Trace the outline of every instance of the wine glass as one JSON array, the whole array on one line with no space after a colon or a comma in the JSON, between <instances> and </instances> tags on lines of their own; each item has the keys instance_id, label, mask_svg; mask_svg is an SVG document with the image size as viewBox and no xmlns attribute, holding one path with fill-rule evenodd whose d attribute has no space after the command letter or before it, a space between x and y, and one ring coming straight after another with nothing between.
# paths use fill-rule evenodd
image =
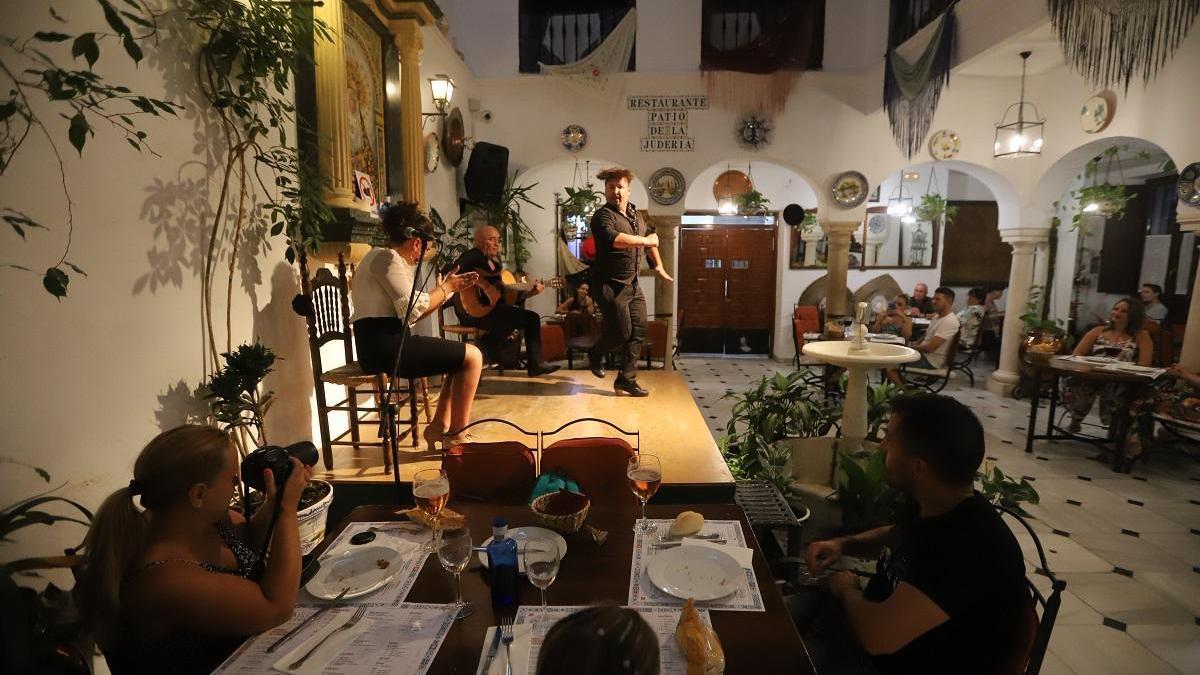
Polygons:
<instances>
[{"instance_id":1,"label":"wine glass","mask_svg":"<svg viewBox=\"0 0 1200 675\"><path fill-rule=\"evenodd\" d=\"M540 589L542 606L547 607L546 590L556 579L560 564L560 552L556 542L548 539L533 539L528 542L524 549L524 558L526 574L532 584Z\"/></svg>"},{"instance_id":2,"label":"wine glass","mask_svg":"<svg viewBox=\"0 0 1200 675\"><path fill-rule=\"evenodd\" d=\"M657 456L642 453L630 458L627 467L627 474L633 493L641 503L642 509L642 518L634 527L634 532L645 534L650 530L646 517L645 511L646 503L657 491L661 484L662 476L661 463Z\"/></svg>"},{"instance_id":3,"label":"wine glass","mask_svg":"<svg viewBox=\"0 0 1200 675\"><path fill-rule=\"evenodd\" d=\"M473 549L473 545L469 529L465 526L460 528L449 530L443 534L440 546L437 551L438 558L443 567L454 575L456 591L455 609L456 608L455 620L466 618L474 613L475 609L473 604L463 600L461 589L461 575L470 560Z\"/></svg>"},{"instance_id":4,"label":"wine glass","mask_svg":"<svg viewBox=\"0 0 1200 675\"><path fill-rule=\"evenodd\" d=\"M416 506L429 517L434 534L433 541L427 546L427 550L438 551L440 547L441 532L438 526L438 516L449 500L450 488L448 477L442 468L420 470L415 473L413 479L413 495Z\"/></svg>"}]
</instances>

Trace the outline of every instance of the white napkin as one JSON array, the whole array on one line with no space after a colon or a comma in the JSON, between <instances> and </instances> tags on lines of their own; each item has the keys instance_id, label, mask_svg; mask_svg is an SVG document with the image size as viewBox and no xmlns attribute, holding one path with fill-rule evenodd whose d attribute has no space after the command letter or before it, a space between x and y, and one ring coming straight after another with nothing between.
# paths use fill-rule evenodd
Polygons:
<instances>
[{"instance_id":1,"label":"white napkin","mask_svg":"<svg viewBox=\"0 0 1200 675\"><path fill-rule=\"evenodd\" d=\"M512 672L516 675L523 675L529 672L529 666L532 629L532 624L514 624L513 631L514 639L510 647L512 663ZM507 674L505 648L502 642L498 644L498 649L486 673L483 668L487 660L487 653L492 641L494 633L499 627L490 627L485 634L478 665L476 675L503 675Z\"/></svg>"},{"instance_id":2,"label":"white napkin","mask_svg":"<svg viewBox=\"0 0 1200 675\"><path fill-rule=\"evenodd\" d=\"M719 544L703 539L685 537L683 540L684 544L691 546L700 546L712 548L723 551L735 559L743 568L752 569L753 565L753 548L723 544Z\"/></svg>"},{"instance_id":3,"label":"white napkin","mask_svg":"<svg viewBox=\"0 0 1200 675\"><path fill-rule=\"evenodd\" d=\"M312 646L344 624L352 617L356 608L351 607L348 611L333 611L329 620L316 632L306 640L284 655L272 665L273 670L294 675L315 675L321 673L329 662L344 651L361 631L370 625L371 619L365 616L353 626L330 638L297 669L289 669L290 665L300 659Z\"/></svg>"}]
</instances>

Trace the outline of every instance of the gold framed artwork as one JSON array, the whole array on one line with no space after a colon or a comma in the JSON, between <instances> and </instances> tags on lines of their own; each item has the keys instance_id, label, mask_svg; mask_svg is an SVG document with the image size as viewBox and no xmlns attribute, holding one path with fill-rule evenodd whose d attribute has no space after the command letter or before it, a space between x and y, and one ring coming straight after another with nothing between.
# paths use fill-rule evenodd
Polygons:
<instances>
[{"instance_id":1,"label":"gold framed artwork","mask_svg":"<svg viewBox=\"0 0 1200 675\"><path fill-rule=\"evenodd\" d=\"M349 2L343 5L343 20L347 89L346 98L351 168L371 176L376 186L386 186L385 133L384 79L382 70L383 38L351 6Z\"/></svg>"}]
</instances>

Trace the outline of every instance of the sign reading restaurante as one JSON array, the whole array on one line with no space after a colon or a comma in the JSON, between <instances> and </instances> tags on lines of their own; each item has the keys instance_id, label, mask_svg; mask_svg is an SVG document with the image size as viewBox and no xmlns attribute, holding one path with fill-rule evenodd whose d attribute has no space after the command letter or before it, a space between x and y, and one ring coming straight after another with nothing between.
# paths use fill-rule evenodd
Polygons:
<instances>
[{"instance_id":1,"label":"sign reading restaurante","mask_svg":"<svg viewBox=\"0 0 1200 675\"><path fill-rule=\"evenodd\" d=\"M647 114L647 136L640 138L640 148L641 152L676 151L690 152L694 150L696 140L688 135L688 110L703 110L708 108L708 97L703 95L666 96L652 95L629 96L627 106L629 110L645 110Z\"/></svg>"}]
</instances>

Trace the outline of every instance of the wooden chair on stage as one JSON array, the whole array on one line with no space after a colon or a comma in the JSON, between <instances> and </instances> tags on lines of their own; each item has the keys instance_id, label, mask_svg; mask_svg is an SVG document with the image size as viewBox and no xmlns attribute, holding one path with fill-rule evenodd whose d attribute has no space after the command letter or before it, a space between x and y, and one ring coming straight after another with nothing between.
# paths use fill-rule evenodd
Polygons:
<instances>
[{"instance_id":1,"label":"wooden chair on stage","mask_svg":"<svg viewBox=\"0 0 1200 675\"><path fill-rule=\"evenodd\" d=\"M568 368L573 370L573 359L576 352L582 352L585 356L600 338L602 330L601 320L591 313L579 311L570 311L565 316L563 326L567 354Z\"/></svg>"},{"instance_id":2,"label":"wooden chair on stage","mask_svg":"<svg viewBox=\"0 0 1200 675\"><path fill-rule=\"evenodd\" d=\"M578 482L583 492L594 498L632 498L627 475L628 460L640 451L640 433L636 431L627 431L606 420L591 417L572 420L553 430L542 434L541 472L560 470ZM544 446L546 437L557 435L569 427L586 422L593 422L605 425L624 435L634 439L634 446L623 438L602 436L593 436L561 439Z\"/></svg>"},{"instance_id":3,"label":"wooden chair on stage","mask_svg":"<svg viewBox=\"0 0 1200 675\"><path fill-rule=\"evenodd\" d=\"M655 319L647 322L647 338L642 347L641 357L646 359L646 370L653 369L652 360L661 360L665 369L667 357L667 348L669 340L668 324L665 320Z\"/></svg>"},{"instance_id":4,"label":"wooden chair on stage","mask_svg":"<svg viewBox=\"0 0 1200 675\"><path fill-rule=\"evenodd\" d=\"M539 433L528 431L508 421L494 418L486 418L472 423L461 429L451 431L447 434L456 436L481 424L490 423L507 425L533 441L533 447L518 441L484 442L469 441L445 448L442 453L442 467L446 472L454 498L505 504L523 504L527 502L536 480L536 461L533 450L539 445Z\"/></svg>"},{"instance_id":5,"label":"wooden chair on stage","mask_svg":"<svg viewBox=\"0 0 1200 675\"><path fill-rule=\"evenodd\" d=\"M565 333L562 323L542 323L541 329L542 360L546 362L562 361L567 359L567 348L565 340Z\"/></svg>"},{"instance_id":6,"label":"wooden chair on stage","mask_svg":"<svg viewBox=\"0 0 1200 675\"><path fill-rule=\"evenodd\" d=\"M346 271L348 267L339 255L338 276L325 267L319 268L313 278L309 278L306 255L300 259L302 291L310 306L305 310L324 467L328 470L333 468L333 447L381 447L385 472L391 472L391 452L387 444L378 404L387 390L390 378L386 375L365 373L355 359L354 352ZM413 447L417 447L418 395L422 397L426 422L430 419L426 379L398 382L394 392L400 417L398 441L410 436ZM336 340L342 341L346 364L326 370L323 365L321 346ZM329 414L335 412L347 413L348 429L335 437L331 437ZM332 404L327 401L325 384L345 387L346 397ZM376 426L379 440L363 440L361 425ZM373 405L362 405L359 399L363 396L373 396Z\"/></svg>"}]
</instances>

